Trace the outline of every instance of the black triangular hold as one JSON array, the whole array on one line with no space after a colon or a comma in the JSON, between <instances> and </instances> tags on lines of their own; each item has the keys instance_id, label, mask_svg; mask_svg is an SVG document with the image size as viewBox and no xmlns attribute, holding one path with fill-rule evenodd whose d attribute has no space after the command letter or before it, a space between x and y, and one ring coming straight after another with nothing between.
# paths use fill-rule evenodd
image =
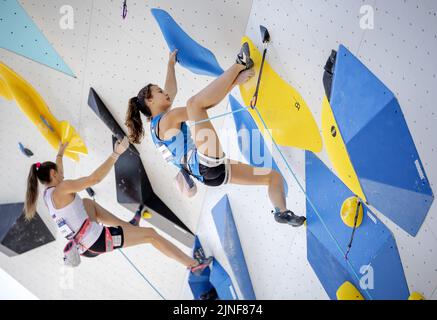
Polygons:
<instances>
[{"instance_id":1,"label":"black triangular hold","mask_svg":"<svg viewBox=\"0 0 437 320\"><path fill-rule=\"evenodd\" d=\"M88 105L96 114L106 125L112 133L118 140L122 140L126 135L124 131L112 115L102 100L93 88L90 88L88 100ZM139 155L138 150L131 144L128 149Z\"/></svg>"},{"instance_id":2,"label":"black triangular hold","mask_svg":"<svg viewBox=\"0 0 437 320\"><path fill-rule=\"evenodd\" d=\"M260 24L260 29L261 37L262 41L264 44L270 42L270 35L267 28L261 25Z\"/></svg>"}]
</instances>

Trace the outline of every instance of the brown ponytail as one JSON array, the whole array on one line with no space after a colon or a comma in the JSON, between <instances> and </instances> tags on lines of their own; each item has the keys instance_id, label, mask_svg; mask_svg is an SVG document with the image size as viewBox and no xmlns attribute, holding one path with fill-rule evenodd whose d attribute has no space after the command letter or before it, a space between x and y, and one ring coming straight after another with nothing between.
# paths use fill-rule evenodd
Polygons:
<instances>
[{"instance_id":1,"label":"brown ponytail","mask_svg":"<svg viewBox=\"0 0 437 320\"><path fill-rule=\"evenodd\" d=\"M36 205L38 197L39 190L38 189L38 181L44 184L50 183L51 180L50 175L50 170L55 169L53 170L57 171L57 167L55 163L51 162L45 162L43 163L33 164L30 169L27 181L27 187L25 203L25 208L24 206L25 214L25 218L28 222L35 216L36 210Z\"/></svg>"},{"instance_id":2,"label":"brown ponytail","mask_svg":"<svg viewBox=\"0 0 437 320\"><path fill-rule=\"evenodd\" d=\"M153 84L149 84L142 89L141 89L137 96L130 99L126 115L125 124L128 129L128 136L131 143L140 144L144 136L144 129L143 124L141 118L141 113L146 116L147 120L150 121L152 117L152 114L150 109L147 105L145 100L152 98L152 89Z\"/></svg>"},{"instance_id":3,"label":"brown ponytail","mask_svg":"<svg viewBox=\"0 0 437 320\"><path fill-rule=\"evenodd\" d=\"M35 216L36 210L36 203L38 196L38 186L37 173L36 164L32 164L28 177L27 182L27 188L25 204L25 218L28 222L29 221Z\"/></svg>"}]
</instances>

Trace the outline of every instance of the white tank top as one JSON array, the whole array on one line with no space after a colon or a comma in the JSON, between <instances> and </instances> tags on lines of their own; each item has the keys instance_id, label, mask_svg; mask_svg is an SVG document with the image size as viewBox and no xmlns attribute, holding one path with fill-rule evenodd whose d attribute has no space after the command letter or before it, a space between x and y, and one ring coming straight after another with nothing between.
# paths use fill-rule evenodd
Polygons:
<instances>
[{"instance_id":1,"label":"white tank top","mask_svg":"<svg viewBox=\"0 0 437 320\"><path fill-rule=\"evenodd\" d=\"M61 232L66 238L70 238L78 232L83 224L88 218L88 216L84 207L83 202L79 195L75 194L74 200L64 208L60 209L55 209L52 199L52 194L56 187L49 187L44 192L44 200L51 216L59 228ZM95 222L91 222L89 229L83 237L81 243L85 248L81 246L79 252L83 253L94 244L101 234L103 229L103 226Z\"/></svg>"}]
</instances>

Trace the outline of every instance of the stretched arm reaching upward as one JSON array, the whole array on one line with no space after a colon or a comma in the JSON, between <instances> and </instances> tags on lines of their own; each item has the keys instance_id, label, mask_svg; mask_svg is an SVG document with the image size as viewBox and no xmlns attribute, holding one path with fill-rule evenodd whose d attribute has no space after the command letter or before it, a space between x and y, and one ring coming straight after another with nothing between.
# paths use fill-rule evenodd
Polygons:
<instances>
[{"instance_id":1,"label":"stretched arm reaching upward","mask_svg":"<svg viewBox=\"0 0 437 320\"><path fill-rule=\"evenodd\" d=\"M165 91L169 94L172 104L177 94L177 82L175 72L176 57L177 53L177 48L176 50L170 53L167 71L167 73L165 85Z\"/></svg>"},{"instance_id":2,"label":"stretched arm reaching upward","mask_svg":"<svg viewBox=\"0 0 437 320\"><path fill-rule=\"evenodd\" d=\"M115 146L114 151L103 164L98 167L93 173L88 176L73 180L64 180L57 186L56 191L59 194L71 194L82 191L87 188L97 184L103 180L107 175L121 154L125 152L129 146L129 141L126 136L121 142L118 140Z\"/></svg>"},{"instance_id":3,"label":"stretched arm reaching upward","mask_svg":"<svg viewBox=\"0 0 437 320\"><path fill-rule=\"evenodd\" d=\"M64 144L60 143L59 145L59 149L57 154L55 164L56 162L58 172L62 177L64 176L63 159L64 152L68 145L68 142Z\"/></svg>"}]
</instances>

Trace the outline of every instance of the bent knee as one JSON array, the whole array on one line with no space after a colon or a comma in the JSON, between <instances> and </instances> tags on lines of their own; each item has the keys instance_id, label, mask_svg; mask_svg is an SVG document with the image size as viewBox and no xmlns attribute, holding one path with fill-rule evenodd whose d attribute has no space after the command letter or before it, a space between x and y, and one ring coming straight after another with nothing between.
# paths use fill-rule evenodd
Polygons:
<instances>
[{"instance_id":1,"label":"bent knee","mask_svg":"<svg viewBox=\"0 0 437 320\"><path fill-rule=\"evenodd\" d=\"M198 104L198 100L195 94L194 96L190 97L187 102L187 107L191 107L199 105Z\"/></svg>"},{"instance_id":2,"label":"bent knee","mask_svg":"<svg viewBox=\"0 0 437 320\"><path fill-rule=\"evenodd\" d=\"M282 178L281 174L277 171L273 169L271 169L271 171L269 175L269 182L272 182Z\"/></svg>"},{"instance_id":3,"label":"bent knee","mask_svg":"<svg viewBox=\"0 0 437 320\"><path fill-rule=\"evenodd\" d=\"M195 95L188 99L187 104L187 109L191 111L192 112L196 110L202 110L207 108L207 106L204 106L197 96L198 95Z\"/></svg>"}]
</instances>

